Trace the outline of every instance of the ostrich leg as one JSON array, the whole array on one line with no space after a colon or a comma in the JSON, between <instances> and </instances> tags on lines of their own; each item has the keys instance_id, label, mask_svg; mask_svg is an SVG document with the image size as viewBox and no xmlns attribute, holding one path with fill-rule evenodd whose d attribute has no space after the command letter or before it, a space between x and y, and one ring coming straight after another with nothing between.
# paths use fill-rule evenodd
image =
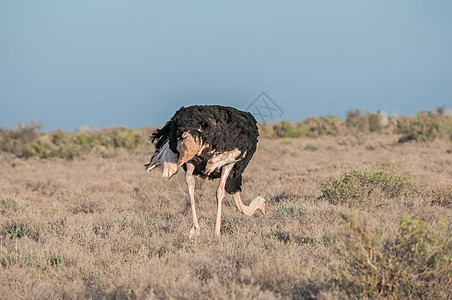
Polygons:
<instances>
[{"instance_id":1,"label":"ostrich leg","mask_svg":"<svg viewBox=\"0 0 452 300\"><path fill-rule=\"evenodd\" d=\"M196 212L194 196L195 180L193 176L194 166L193 164L187 162L186 165L186 182L188 186L190 202L192 211L193 223L192 227L190 231L189 238L191 239L200 234L199 226L197 217Z\"/></svg>"},{"instance_id":2,"label":"ostrich leg","mask_svg":"<svg viewBox=\"0 0 452 300\"><path fill-rule=\"evenodd\" d=\"M218 238L220 236L221 220L221 209L222 201L225 195L225 186L227 179L234 164L228 164L230 165L223 166L219 185L217 189L217 214L215 228L215 234Z\"/></svg>"}]
</instances>

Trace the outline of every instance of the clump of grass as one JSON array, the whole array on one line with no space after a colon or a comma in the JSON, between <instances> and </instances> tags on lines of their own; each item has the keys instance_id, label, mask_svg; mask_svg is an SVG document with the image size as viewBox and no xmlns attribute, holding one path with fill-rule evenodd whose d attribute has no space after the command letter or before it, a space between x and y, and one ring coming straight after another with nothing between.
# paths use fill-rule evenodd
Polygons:
<instances>
[{"instance_id":1,"label":"clump of grass","mask_svg":"<svg viewBox=\"0 0 452 300\"><path fill-rule=\"evenodd\" d=\"M142 231L145 224L144 221L140 221L134 218L129 218L127 215L122 218L116 218L116 219L98 223L94 225L92 229L95 234L103 238L107 238L110 234L117 233L121 232L127 229L130 229L138 231Z\"/></svg>"},{"instance_id":2,"label":"clump of grass","mask_svg":"<svg viewBox=\"0 0 452 300\"><path fill-rule=\"evenodd\" d=\"M449 208L452 208L452 185L443 184L441 185L436 185L427 187L424 193L424 196L431 199L432 203L432 204L441 206Z\"/></svg>"},{"instance_id":3,"label":"clump of grass","mask_svg":"<svg viewBox=\"0 0 452 300\"><path fill-rule=\"evenodd\" d=\"M32 224L27 223L23 222L18 222L12 221L14 222L10 222L3 225L2 234L4 236L8 237L12 239L17 238L21 238L27 236L32 239L37 241L38 240L40 235L39 232L38 228Z\"/></svg>"},{"instance_id":4,"label":"clump of grass","mask_svg":"<svg viewBox=\"0 0 452 300\"><path fill-rule=\"evenodd\" d=\"M18 204L16 200L12 198L8 198L4 199L1 199L0 202L0 212L3 214L7 212L8 211L16 211L18 207Z\"/></svg>"},{"instance_id":5,"label":"clump of grass","mask_svg":"<svg viewBox=\"0 0 452 300\"><path fill-rule=\"evenodd\" d=\"M336 251L345 261L338 272L341 286L351 295L362 298L431 299L446 299L452 289L452 240L448 226L441 220L436 227L429 226L419 218L415 219L405 216L401 219L399 227L394 235L384 239L384 231L370 223L363 218L358 219L356 216L342 215L345 225L345 229L335 242Z\"/></svg>"},{"instance_id":6,"label":"clump of grass","mask_svg":"<svg viewBox=\"0 0 452 300\"><path fill-rule=\"evenodd\" d=\"M313 244L316 242L315 239L297 234L292 232L276 230L271 233L271 237L272 236L278 239L279 241L284 242L284 244L290 243L294 243L299 245L306 244Z\"/></svg>"},{"instance_id":7,"label":"clump of grass","mask_svg":"<svg viewBox=\"0 0 452 300\"><path fill-rule=\"evenodd\" d=\"M309 151L314 151L318 150L317 146L311 144L307 144L304 149L304 150Z\"/></svg>"},{"instance_id":8,"label":"clump of grass","mask_svg":"<svg viewBox=\"0 0 452 300\"><path fill-rule=\"evenodd\" d=\"M60 254L56 254L58 255L53 255L48 257L48 259L50 266L55 267L53 268L57 268L59 267L63 264L64 260L62 255Z\"/></svg>"},{"instance_id":9,"label":"clump of grass","mask_svg":"<svg viewBox=\"0 0 452 300\"><path fill-rule=\"evenodd\" d=\"M412 177L399 174L395 172L379 171L373 172L365 170L353 170L335 178L330 178L327 182L320 185L321 193L320 198L328 201L333 204L347 204L350 206L357 206L370 203L381 198L396 198L402 196L407 196L415 192L417 185Z\"/></svg>"},{"instance_id":10,"label":"clump of grass","mask_svg":"<svg viewBox=\"0 0 452 300\"><path fill-rule=\"evenodd\" d=\"M301 214L302 213L300 205L297 203L293 203L286 201L280 201L276 206L276 211L278 214L297 215Z\"/></svg>"}]
</instances>

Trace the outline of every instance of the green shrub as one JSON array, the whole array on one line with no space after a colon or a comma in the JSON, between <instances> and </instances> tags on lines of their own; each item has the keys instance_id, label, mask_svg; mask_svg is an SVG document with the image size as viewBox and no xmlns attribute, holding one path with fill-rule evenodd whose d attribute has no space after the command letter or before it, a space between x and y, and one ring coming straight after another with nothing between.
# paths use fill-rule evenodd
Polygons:
<instances>
[{"instance_id":1,"label":"green shrub","mask_svg":"<svg viewBox=\"0 0 452 300\"><path fill-rule=\"evenodd\" d=\"M35 156L37 156L41 158L48 158L52 156L51 154L57 149L54 145L51 145L45 141L41 139L40 139L35 142L30 144L26 144L24 149L23 156L27 158Z\"/></svg>"},{"instance_id":2,"label":"green shrub","mask_svg":"<svg viewBox=\"0 0 452 300\"><path fill-rule=\"evenodd\" d=\"M56 154L52 155L54 156L65 159L72 159L75 157L80 156L80 151L74 147L72 147L69 145L65 145L60 147L59 147Z\"/></svg>"},{"instance_id":3,"label":"green shrub","mask_svg":"<svg viewBox=\"0 0 452 300\"><path fill-rule=\"evenodd\" d=\"M333 204L347 204L350 206L356 206L369 204L373 201L382 197L391 198L396 198L400 196L406 196L412 194L416 189L417 185L412 178L408 176L404 176L394 172L379 171L373 172L362 170L353 170L335 178L330 178L327 182L320 185L321 193L320 198L328 201Z\"/></svg>"},{"instance_id":4,"label":"green shrub","mask_svg":"<svg viewBox=\"0 0 452 300\"><path fill-rule=\"evenodd\" d=\"M64 142L65 139L66 141L66 133L60 130L56 130L51 133L51 140L53 144L58 145L59 145Z\"/></svg>"},{"instance_id":5,"label":"green shrub","mask_svg":"<svg viewBox=\"0 0 452 300\"><path fill-rule=\"evenodd\" d=\"M441 220L436 227L429 226L419 218L415 219L404 216L396 233L385 239L383 230L372 225L364 218L359 219L355 216L342 215L345 225L344 231L335 242L335 250L345 262L338 271L340 284L349 294L361 298L365 297L372 298L421 299L448 299L452 286L452 240L449 227Z\"/></svg>"},{"instance_id":6,"label":"green shrub","mask_svg":"<svg viewBox=\"0 0 452 300\"><path fill-rule=\"evenodd\" d=\"M94 142L95 140L91 134L87 133L81 133L76 135L74 139L75 144L80 145L83 150L87 150L91 149L94 145Z\"/></svg>"}]
</instances>

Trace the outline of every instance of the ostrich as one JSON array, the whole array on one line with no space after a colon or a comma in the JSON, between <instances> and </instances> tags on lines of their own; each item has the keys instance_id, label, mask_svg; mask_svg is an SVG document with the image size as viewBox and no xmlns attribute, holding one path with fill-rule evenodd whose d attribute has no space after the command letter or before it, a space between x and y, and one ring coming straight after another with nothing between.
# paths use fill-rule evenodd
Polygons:
<instances>
[{"instance_id":1,"label":"ostrich","mask_svg":"<svg viewBox=\"0 0 452 300\"><path fill-rule=\"evenodd\" d=\"M258 131L255 118L249 113L230 107L215 105L181 107L164 127L155 131L150 138L151 142L155 144L156 150L149 163L145 165L147 173L157 167L163 169L163 177L170 179L178 170L181 165L186 173L186 181L188 188L193 220L193 224L190 233L190 239L199 234L199 226L195 206L194 192L195 184L194 175L211 179L220 179L216 194L217 204L217 211L215 229L215 235L220 237L221 215L222 201L226 193L232 194L238 210L247 216L251 216L258 209L265 215L265 199L261 197L256 197L249 206L244 205L240 196L242 181L242 174L256 150Z\"/></svg>"}]
</instances>

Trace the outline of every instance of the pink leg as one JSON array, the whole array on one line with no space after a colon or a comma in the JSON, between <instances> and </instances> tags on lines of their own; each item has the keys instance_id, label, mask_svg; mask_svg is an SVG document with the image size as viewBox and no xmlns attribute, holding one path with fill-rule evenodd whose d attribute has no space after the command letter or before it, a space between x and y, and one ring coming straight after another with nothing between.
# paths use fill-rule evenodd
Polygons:
<instances>
[{"instance_id":1,"label":"pink leg","mask_svg":"<svg viewBox=\"0 0 452 300\"><path fill-rule=\"evenodd\" d=\"M217 214L215 228L215 234L216 236L220 236L221 219L221 209L222 201L225 195L225 186L227 179L234 164L223 166L219 185L217 189Z\"/></svg>"},{"instance_id":2,"label":"pink leg","mask_svg":"<svg viewBox=\"0 0 452 300\"><path fill-rule=\"evenodd\" d=\"M199 226L197 217L196 212L194 195L195 181L194 176L193 178L194 165L190 163L187 162L186 165L187 172L186 173L186 182L188 186L190 202L192 211L193 224L189 235L190 238L194 238L195 236L200 234Z\"/></svg>"}]
</instances>

